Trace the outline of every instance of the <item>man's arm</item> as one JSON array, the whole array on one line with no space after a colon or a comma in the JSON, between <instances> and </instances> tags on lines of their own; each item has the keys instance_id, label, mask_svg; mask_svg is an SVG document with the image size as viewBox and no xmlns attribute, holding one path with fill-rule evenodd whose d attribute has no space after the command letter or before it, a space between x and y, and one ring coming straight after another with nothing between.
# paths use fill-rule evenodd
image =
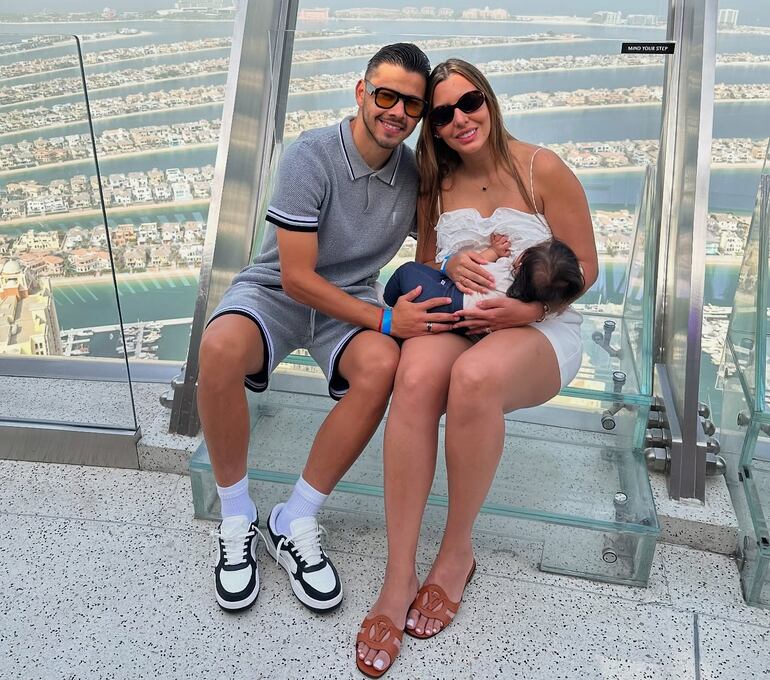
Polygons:
<instances>
[{"instance_id":1,"label":"man's arm","mask_svg":"<svg viewBox=\"0 0 770 680\"><path fill-rule=\"evenodd\" d=\"M301 232L278 228L277 235L283 289L291 297L299 302L314 308L329 316L366 328L377 330L380 322L382 311L380 307L367 303L348 294L315 272L318 254L317 232ZM409 302L420 293L419 288L401 297L394 307L391 334L401 338L408 338L426 333L428 320L434 324L447 324L447 329L433 326L433 332L448 329L457 319L454 315L445 313L429 313L429 309L434 306L451 302L450 298L438 298L420 303Z\"/></svg>"}]
</instances>

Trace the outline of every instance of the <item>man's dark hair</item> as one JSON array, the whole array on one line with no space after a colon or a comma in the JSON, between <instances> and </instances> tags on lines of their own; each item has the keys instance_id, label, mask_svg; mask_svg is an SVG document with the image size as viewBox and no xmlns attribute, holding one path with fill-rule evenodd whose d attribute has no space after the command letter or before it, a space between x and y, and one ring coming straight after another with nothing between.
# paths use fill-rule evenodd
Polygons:
<instances>
[{"instance_id":1,"label":"man's dark hair","mask_svg":"<svg viewBox=\"0 0 770 680\"><path fill-rule=\"evenodd\" d=\"M538 301L546 304L553 309L570 303L582 292L584 285L584 277L575 253L563 241L553 239L528 248L522 253L518 261L518 268L513 282L507 292L507 296L526 302Z\"/></svg>"},{"instance_id":2,"label":"man's dark hair","mask_svg":"<svg viewBox=\"0 0 770 680\"><path fill-rule=\"evenodd\" d=\"M383 62L399 66L407 71L422 74L427 82L431 69L429 59L420 48L411 43L395 43L381 48L368 62L364 77L369 78L373 71L377 69Z\"/></svg>"}]
</instances>

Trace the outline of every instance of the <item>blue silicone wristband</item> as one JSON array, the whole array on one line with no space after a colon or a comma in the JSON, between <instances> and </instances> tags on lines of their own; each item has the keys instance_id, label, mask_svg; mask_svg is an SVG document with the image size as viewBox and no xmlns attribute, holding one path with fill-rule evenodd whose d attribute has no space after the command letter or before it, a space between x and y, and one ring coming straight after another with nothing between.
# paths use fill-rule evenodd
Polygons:
<instances>
[{"instance_id":1,"label":"blue silicone wristband","mask_svg":"<svg viewBox=\"0 0 770 680\"><path fill-rule=\"evenodd\" d=\"M443 259L442 264L440 268L440 271L442 274L446 272L446 267L448 262L454 254L450 254Z\"/></svg>"},{"instance_id":2,"label":"blue silicone wristband","mask_svg":"<svg viewBox=\"0 0 770 680\"><path fill-rule=\"evenodd\" d=\"M383 334L390 335L391 330L392 316L393 308L385 308L383 312L382 322L381 327L381 331Z\"/></svg>"}]
</instances>

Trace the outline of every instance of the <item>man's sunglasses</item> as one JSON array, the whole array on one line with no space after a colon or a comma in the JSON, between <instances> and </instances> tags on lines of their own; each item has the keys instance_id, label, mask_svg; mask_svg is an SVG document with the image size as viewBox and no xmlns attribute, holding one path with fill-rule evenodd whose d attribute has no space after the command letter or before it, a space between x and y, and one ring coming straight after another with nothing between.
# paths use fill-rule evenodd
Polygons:
<instances>
[{"instance_id":1,"label":"man's sunglasses","mask_svg":"<svg viewBox=\"0 0 770 680\"><path fill-rule=\"evenodd\" d=\"M479 110L486 100L484 93L478 90L472 90L461 96L454 105L445 105L439 106L431 110L429 114L430 123L436 127L441 127L450 123L454 117L454 109L460 109L465 115Z\"/></svg>"},{"instance_id":2,"label":"man's sunglasses","mask_svg":"<svg viewBox=\"0 0 770 680\"><path fill-rule=\"evenodd\" d=\"M424 114L427 107L427 102L420 98L412 96L404 95L392 89L381 87L375 87L370 81L365 80L365 88L367 93L374 96L374 102L379 108L386 109L390 109L394 107L400 99L404 105L404 111L408 117L417 119L421 118Z\"/></svg>"}]
</instances>

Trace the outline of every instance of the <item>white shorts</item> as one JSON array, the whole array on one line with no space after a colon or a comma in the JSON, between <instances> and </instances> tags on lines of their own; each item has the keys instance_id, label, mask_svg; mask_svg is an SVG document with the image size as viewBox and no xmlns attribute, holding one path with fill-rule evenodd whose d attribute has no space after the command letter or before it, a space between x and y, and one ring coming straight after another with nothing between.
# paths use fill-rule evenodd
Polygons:
<instances>
[{"instance_id":1,"label":"white shorts","mask_svg":"<svg viewBox=\"0 0 770 680\"><path fill-rule=\"evenodd\" d=\"M556 354L560 372L562 388L568 385L576 376L581 365L583 353L581 326L583 317L579 312L570 307L560 314L551 316L540 322L534 322L529 325L541 332L549 340Z\"/></svg>"}]
</instances>

